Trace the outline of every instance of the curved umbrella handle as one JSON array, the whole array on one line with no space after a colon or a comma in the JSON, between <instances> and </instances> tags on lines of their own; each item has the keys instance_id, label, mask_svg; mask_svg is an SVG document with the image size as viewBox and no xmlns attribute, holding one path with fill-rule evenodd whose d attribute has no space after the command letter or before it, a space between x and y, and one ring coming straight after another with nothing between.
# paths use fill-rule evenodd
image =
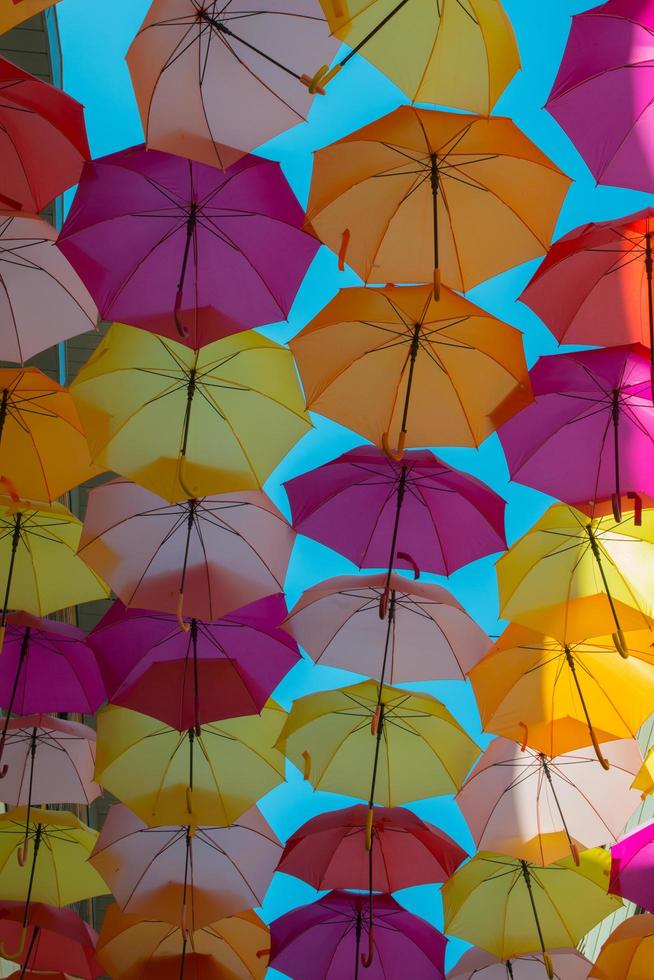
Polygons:
<instances>
[{"instance_id":1,"label":"curved umbrella handle","mask_svg":"<svg viewBox=\"0 0 654 980\"><path fill-rule=\"evenodd\" d=\"M618 628L612 635L614 645L617 651L623 659L628 659L630 655L625 637L622 629Z\"/></svg>"},{"instance_id":2,"label":"curved umbrella handle","mask_svg":"<svg viewBox=\"0 0 654 980\"><path fill-rule=\"evenodd\" d=\"M8 764L3 764L0 768L0 780L5 778L8 772L9 768Z\"/></svg>"},{"instance_id":3,"label":"curved umbrella handle","mask_svg":"<svg viewBox=\"0 0 654 980\"><path fill-rule=\"evenodd\" d=\"M613 515L614 519L617 523L621 522L622 518L622 510L620 498L615 492L611 496L611 502Z\"/></svg>"},{"instance_id":4,"label":"curved umbrella handle","mask_svg":"<svg viewBox=\"0 0 654 980\"><path fill-rule=\"evenodd\" d=\"M180 454L177 470L177 477L183 490L187 494L188 500L195 500L197 495L186 483L184 477L184 465L186 461L186 457Z\"/></svg>"},{"instance_id":5,"label":"curved umbrella handle","mask_svg":"<svg viewBox=\"0 0 654 980\"><path fill-rule=\"evenodd\" d=\"M27 926L23 926L20 935L18 948L14 951L7 951L5 947L4 942L0 942L0 955L3 959L16 960L21 957L24 951L26 942L27 930Z\"/></svg>"},{"instance_id":6,"label":"curved umbrella handle","mask_svg":"<svg viewBox=\"0 0 654 980\"><path fill-rule=\"evenodd\" d=\"M373 736L377 736L380 724L382 707L381 704L378 704L375 709L374 713L371 717L371 733Z\"/></svg>"},{"instance_id":7,"label":"curved umbrella handle","mask_svg":"<svg viewBox=\"0 0 654 980\"><path fill-rule=\"evenodd\" d=\"M383 621L387 615L390 591L389 587L386 587L380 597L379 606L379 618Z\"/></svg>"},{"instance_id":8,"label":"curved umbrella handle","mask_svg":"<svg viewBox=\"0 0 654 980\"><path fill-rule=\"evenodd\" d=\"M554 980L555 977L553 965L551 958L548 952L544 950L543 955L543 959L548 979L549 980Z\"/></svg>"},{"instance_id":9,"label":"curved umbrella handle","mask_svg":"<svg viewBox=\"0 0 654 980\"><path fill-rule=\"evenodd\" d=\"M374 926L371 922L368 935L368 954L361 954L361 962L365 969L371 966L374 959Z\"/></svg>"},{"instance_id":10,"label":"curved umbrella handle","mask_svg":"<svg viewBox=\"0 0 654 980\"><path fill-rule=\"evenodd\" d=\"M627 498L634 501L634 526L642 526L642 497L637 493L628 491Z\"/></svg>"},{"instance_id":11,"label":"curved umbrella handle","mask_svg":"<svg viewBox=\"0 0 654 980\"><path fill-rule=\"evenodd\" d=\"M21 846L17 850L16 852L18 863L21 868L25 866L29 853L29 840L30 839L26 838Z\"/></svg>"},{"instance_id":12,"label":"curved umbrella handle","mask_svg":"<svg viewBox=\"0 0 654 980\"><path fill-rule=\"evenodd\" d=\"M176 295L174 307L174 316L176 328L178 333L181 338L185 338L189 336L189 331L182 322L179 313L183 299L183 283L178 289Z\"/></svg>"},{"instance_id":13,"label":"curved umbrella handle","mask_svg":"<svg viewBox=\"0 0 654 980\"><path fill-rule=\"evenodd\" d=\"M421 576L421 569L415 561L410 554L402 551L397 551L397 557L402 559L410 565L414 575L414 580L419 580Z\"/></svg>"},{"instance_id":14,"label":"curved umbrella handle","mask_svg":"<svg viewBox=\"0 0 654 980\"><path fill-rule=\"evenodd\" d=\"M308 781L310 777L312 764L311 759L310 753L306 750L302 752L302 758L304 763L303 772L303 777L305 781Z\"/></svg>"},{"instance_id":15,"label":"curved umbrella handle","mask_svg":"<svg viewBox=\"0 0 654 980\"><path fill-rule=\"evenodd\" d=\"M345 261L350 241L351 235L350 229L346 228L342 233L341 243L338 255L338 267L339 271L344 271L345 265Z\"/></svg>"},{"instance_id":16,"label":"curved umbrella handle","mask_svg":"<svg viewBox=\"0 0 654 980\"><path fill-rule=\"evenodd\" d=\"M367 851L372 851L373 835L373 831L374 811L373 807L369 807L366 818L365 833L365 842Z\"/></svg>"},{"instance_id":17,"label":"curved umbrella handle","mask_svg":"<svg viewBox=\"0 0 654 980\"><path fill-rule=\"evenodd\" d=\"M597 758L602 767L607 772L611 766L608 761L603 755L595 732L591 725L589 731L593 747Z\"/></svg>"},{"instance_id":18,"label":"curved umbrella handle","mask_svg":"<svg viewBox=\"0 0 654 980\"><path fill-rule=\"evenodd\" d=\"M388 432L384 432L381 438L383 451L391 461L400 462L403 458L407 434L407 429L402 429L399 436L397 450L393 450L390 445L390 438Z\"/></svg>"},{"instance_id":19,"label":"curved umbrella handle","mask_svg":"<svg viewBox=\"0 0 654 980\"><path fill-rule=\"evenodd\" d=\"M518 722L519 727L524 730L524 737L520 747L521 752L526 752L527 744L529 736L529 730L527 725L523 722Z\"/></svg>"},{"instance_id":20,"label":"curved umbrella handle","mask_svg":"<svg viewBox=\"0 0 654 980\"><path fill-rule=\"evenodd\" d=\"M181 630L187 634L190 630L190 625L184 621L183 615L184 595L183 591L179 593L179 595L176 610L176 616L178 624Z\"/></svg>"},{"instance_id":21,"label":"curved umbrella handle","mask_svg":"<svg viewBox=\"0 0 654 980\"><path fill-rule=\"evenodd\" d=\"M257 951L255 955L259 959L266 957L270 957L271 951L271 947L266 947L268 948L263 948Z\"/></svg>"},{"instance_id":22,"label":"curved umbrella handle","mask_svg":"<svg viewBox=\"0 0 654 980\"><path fill-rule=\"evenodd\" d=\"M301 75L300 80L308 89L310 94L326 95L324 87L338 72L341 66L337 65L330 71L328 65L324 65L311 76L307 72Z\"/></svg>"},{"instance_id":23,"label":"curved umbrella handle","mask_svg":"<svg viewBox=\"0 0 654 980\"><path fill-rule=\"evenodd\" d=\"M3 475L0 475L0 485L4 485L7 489L8 494L14 503L17 503L20 499L18 492L17 492L14 484L11 479Z\"/></svg>"}]
</instances>

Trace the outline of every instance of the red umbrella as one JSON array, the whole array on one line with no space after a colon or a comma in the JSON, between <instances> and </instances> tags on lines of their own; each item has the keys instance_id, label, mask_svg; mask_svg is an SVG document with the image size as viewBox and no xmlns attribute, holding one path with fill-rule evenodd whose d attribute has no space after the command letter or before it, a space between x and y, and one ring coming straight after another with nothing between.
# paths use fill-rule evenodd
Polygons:
<instances>
[{"instance_id":1,"label":"red umbrella","mask_svg":"<svg viewBox=\"0 0 654 980\"><path fill-rule=\"evenodd\" d=\"M39 903L30 905L29 920L23 951L18 960L23 969L16 976L22 979L32 976L31 971L37 971L39 978L48 971L65 971L82 980L93 980L102 976L104 971L95 958L97 933L71 909L54 907ZM0 940L5 948L16 949L20 941L23 927L24 903L15 901L1 901L0 906Z\"/></svg>"},{"instance_id":2,"label":"red umbrella","mask_svg":"<svg viewBox=\"0 0 654 980\"><path fill-rule=\"evenodd\" d=\"M77 182L84 162L90 158L82 106L59 89L40 80L4 58L0 58L0 176L0 207L12 210L40 211L57 196Z\"/></svg>"}]
</instances>

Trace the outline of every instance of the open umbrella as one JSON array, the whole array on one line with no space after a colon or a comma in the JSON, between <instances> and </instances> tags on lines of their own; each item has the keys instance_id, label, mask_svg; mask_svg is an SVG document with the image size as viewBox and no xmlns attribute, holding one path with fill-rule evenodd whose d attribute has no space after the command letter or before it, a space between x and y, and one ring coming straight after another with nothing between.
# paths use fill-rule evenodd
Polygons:
<instances>
[{"instance_id":1,"label":"open umbrella","mask_svg":"<svg viewBox=\"0 0 654 980\"><path fill-rule=\"evenodd\" d=\"M89 636L89 642L97 656L106 683L109 700L114 704L140 711L181 730L199 726L204 723L259 712L277 685L300 658L295 642L278 627L288 612L283 595L275 594L256 601L213 623L192 619L180 625L175 615L125 608L118 599Z\"/></svg>"},{"instance_id":2,"label":"open umbrella","mask_svg":"<svg viewBox=\"0 0 654 980\"><path fill-rule=\"evenodd\" d=\"M0 179L0 208L38 212L66 189L77 183L84 161L91 158L85 128L83 107L60 89L33 76L5 58L0 58L0 153L3 163ZM9 0L0 10L0 33L9 28L18 11L18 21L47 6L45 0Z\"/></svg>"},{"instance_id":3,"label":"open umbrella","mask_svg":"<svg viewBox=\"0 0 654 980\"><path fill-rule=\"evenodd\" d=\"M611 869L609 890L612 894L621 896L650 912L654 911L654 890L652 886L654 863L654 823L649 823L632 831L611 847Z\"/></svg>"},{"instance_id":4,"label":"open umbrella","mask_svg":"<svg viewBox=\"0 0 654 980\"><path fill-rule=\"evenodd\" d=\"M647 980L651 972L652 957L654 953L654 919L653 915L639 914L628 918L617 926L604 942L597 959L588 976L600 980Z\"/></svg>"},{"instance_id":5,"label":"open umbrella","mask_svg":"<svg viewBox=\"0 0 654 980\"><path fill-rule=\"evenodd\" d=\"M592 508L596 502L610 497L616 522L622 518L622 494L654 495L654 468L649 465L654 449L654 415L649 352L639 345L628 346L541 357L529 373L535 401L500 427L499 435L512 478L570 503L585 502Z\"/></svg>"},{"instance_id":6,"label":"open umbrella","mask_svg":"<svg viewBox=\"0 0 654 980\"><path fill-rule=\"evenodd\" d=\"M311 429L291 352L260 334L250 331L229 337L196 351L178 343L123 324L114 324L70 386L96 463L132 479L173 502L208 494L260 488L290 448Z\"/></svg>"},{"instance_id":7,"label":"open umbrella","mask_svg":"<svg viewBox=\"0 0 654 980\"><path fill-rule=\"evenodd\" d=\"M447 980L542 980L544 965L542 954L526 954L503 961L480 949L472 949L467 951L447 975ZM554 980L587 980L590 963L582 954L573 949L552 950L550 954Z\"/></svg>"},{"instance_id":8,"label":"open umbrella","mask_svg":"<svg viewBox=\"0 0 654 980\"><path fill-rule=\"evenodd\" d=\"M264 493L255 491L190 500L170 505L149 491L119 478L96 488L90 492L79 553L89 565L108 578L113 589L125 605L177 614L179 624L189 628L181 613L210 622L260 598L283 591L285 575L294 541L294 533L283 516Z\"/></svg>"},{"instance_id":9,"label":"open umbrella","mask_svg":"<svg viewBox=\"0 0 654 980\"><path fill-rule=\"evenodd\" d=\"M632 784L632 788L639 790L643 800L648 796L654 794L654 745L647 751L643 763Z\"/></svg>"},{"instance_id":10,"label":"open umbrella","mask_svg":"<svg viewBox=\"0 0 654 980\"><path fill-rule=\"evenodd\" d=\"M343 290L290 342L291 349L296 357L309 408L335 420L384 447L393 458L400 459L405 445L479 445L501 422L532 400L520 331L492 317L452 291L443 289L438 300L431 285L375 288L355 287Z\"/></svg>"},{"instance_id":11,"label":"open umbrella","mask_svg":"<svg viewBox=\"0 0 654 980\"><path fill-rule=\"evenodd\" d=\"M570 181L509 119L496 117L488 118L402 106L390 114L316 152L307 216L320 239L352 266L365 282L388 283L442 282L461 292L515 265L545 254Z\"/></svg>"},{"instance_id":12,"label":"open umbrella","mask_svg":"<svg viewBox=\"0 0 654 980\"><path fill-rule=\"evenodd\" d=\"M285 319L302 280L319 246L314 237L302 231L304 213L277 162L249 155L224 171L139 146L87 163L58 243L89 289L105 319L123 321L185 342L194 349L238 331Z\"/></svg>"},{"instance_id":13,"label":"open umbrella","mask_svg":"<svg viewBox=\"0 0 654 980\"><path fill-rule=\"evenodd\" d=\"M32 903L30 908L29 923L24 943L24 949L18 960L21 965L20 980L31 975L32 970L42 976L53 971L67 970L81 980L95 980L103 975L103 971L95 956L97 933L71 909L54 907L38 903ZM24 906L22 902L2 901L0 905L0 940L5 948L11 950L16 948L21 938L22 921L24 916Z\"/></svg>"}]
</instances>

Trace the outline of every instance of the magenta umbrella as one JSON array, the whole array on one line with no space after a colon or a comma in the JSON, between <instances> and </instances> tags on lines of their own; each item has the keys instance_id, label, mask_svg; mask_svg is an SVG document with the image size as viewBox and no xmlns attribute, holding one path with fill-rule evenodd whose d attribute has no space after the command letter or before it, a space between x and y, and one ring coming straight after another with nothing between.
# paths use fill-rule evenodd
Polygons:
<instances>
[{"instance_id":1,"label":"magenta umbrella","mask_svg":"<svg viewBox=\"0 0 654 980\"><path fill-rule=\"evenodd\" d=\"M512 478L569 503L589 505L611 497L616 521L621 519L621 498L623 493L654 495L654 468L651 462L654 449L654 422L649 353L640 344L541 357L530 373L535 401L498 430Z\"/></svg>"},{"instance_id":2,"label":"magenta umbrella","mask_svg":"<svg viewBox=\"0 0 654 980\"><path fill-rule=\"evenodd\" d=\"M570 34L560 67L547 103L548 110L570 137L599 183L654 192L654 81L652 74L654 55L654 5L648 0L609 0L573 17Z\"/></svg>"},{"instance_id":3,"label":"magenta umbrella","mask_svg":"<svg viewBox=\"0 0 654 980\"><path fill-rule=\"evenodd\" d=\"M190 347L197 348L238 331L285 319L308 267L316 253L320 242L302 230L305 215L276 161L246 155L225 171L141 146L137 146L86 164L80 184L58 243L87 286L105 319L126 322L178 340L181 336Z\"/></svg>"},{"instance_id":4,"label":"magenta umbrella","mask_svg":"<svg viewBox=\"0 0 654 980\"><path fill-rule=\"evenodd\" d=\"M610 894L618 895L634 903L647 911L654 913L654 821L634 830L611 847L611 869L609 889Z\"/></svg>"},{"instance_id":5,"label":"magenta umbrella","mask_svg":"<svg viewBox=\"0 0 654 980\"><path fill-rule=\"evenodd\" d=\"M444 960L447 938L426 922L403 909L390 895L378 894L373 897L370 910L367 896L340 891L333 891L314 903L297 908L271 923L271 946L270 965L294 980L341 980L365 976L369 980L386 980L403 977L413 980L445 980ZM375 924L370 929L369 912Z\"/></svg>"},{"instance_id":6,"label":"magenta umbrella","mask_svg":"<svg viewBox=\"0 0 654 980\"><path fill-rule=\"evenodd\" d=\"M277 593L254 602L212 623L192 618L186 621L187 631L182 629L175 615L136 609L127 609L118 599L89 636L89 642L97 656L111 702L150 715L181 731L224 719L260 712L275 687L300 658L296 643L278 627L288 613L283 594Z\"/></svg>"}]
</instances>

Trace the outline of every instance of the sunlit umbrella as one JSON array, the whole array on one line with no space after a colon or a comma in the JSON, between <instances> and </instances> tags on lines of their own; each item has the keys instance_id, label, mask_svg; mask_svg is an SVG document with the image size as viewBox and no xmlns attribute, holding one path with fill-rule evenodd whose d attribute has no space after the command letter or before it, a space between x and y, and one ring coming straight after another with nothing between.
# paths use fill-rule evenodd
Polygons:
<instances>
[{"instance_id":1,"label":"sunlit umbrella","mask_svg":"<svg viewBox=\"0 0 654 980\"><path fill-rule=\"evenodd\" d=\"M654 745L648 751L641 767L633 782L632 787L640 791L643 799L654 793Z\"/></svg>"},{"instance_id":2,"label":"sunlit umbrella","mask_svg":"<svg viewBox=\"0 0 654 980\"><path fill-rule=\"evenodd\" d=\"M588 976L600 980L648 980L651 973L654 950L654 915L640 914L629 917L618 925L604 942L597 959Z\"/></svg>"},{"instance_id":3,"label":"sunlit umbrella","mask_svg":"<svg viewBox=\"0 0 654 980\"><path fill-rule=\"evenodd\" d=\"M71 909L55 907L32 902L29 912L29 923L24 941L24 949L18 960L22 967L21 980L32 975L30 971L34 971L46 980L53 971L66 970L81 980L95 980L103 975L103 971L95 956L97 932ZM24 906L22 902L2 901L0 905L0 941L7 950L16 949L21 940L22 923L24 915Z\"/></svg>"},{"instance_id":4,"label":"sunlit umbrella","mask_svg":"<svg viewBox=\"0 0 654 980\"><path fill-rule=\"evenodd\" d=\"M542 980L544 965L542 954L526 954L506 960L500 960L481 949L472 949L467 951L447 975L447 980ZM587 980L590 963L582 954L573 949L550 950L550 958L555 980Z\"/></svg>"},{"instance_id":5,"label":"sunlit umbrella","mask_svg":"<svg viewBox=\"0 0 654 980\"><path fill-rule=\"evenodd\" d=\"M621 896L650 912L654 911L654 823L648 823L629 832L623 839L611 847L611 869L609 889L612 894Z\"/></svg>"}]
</instances>

